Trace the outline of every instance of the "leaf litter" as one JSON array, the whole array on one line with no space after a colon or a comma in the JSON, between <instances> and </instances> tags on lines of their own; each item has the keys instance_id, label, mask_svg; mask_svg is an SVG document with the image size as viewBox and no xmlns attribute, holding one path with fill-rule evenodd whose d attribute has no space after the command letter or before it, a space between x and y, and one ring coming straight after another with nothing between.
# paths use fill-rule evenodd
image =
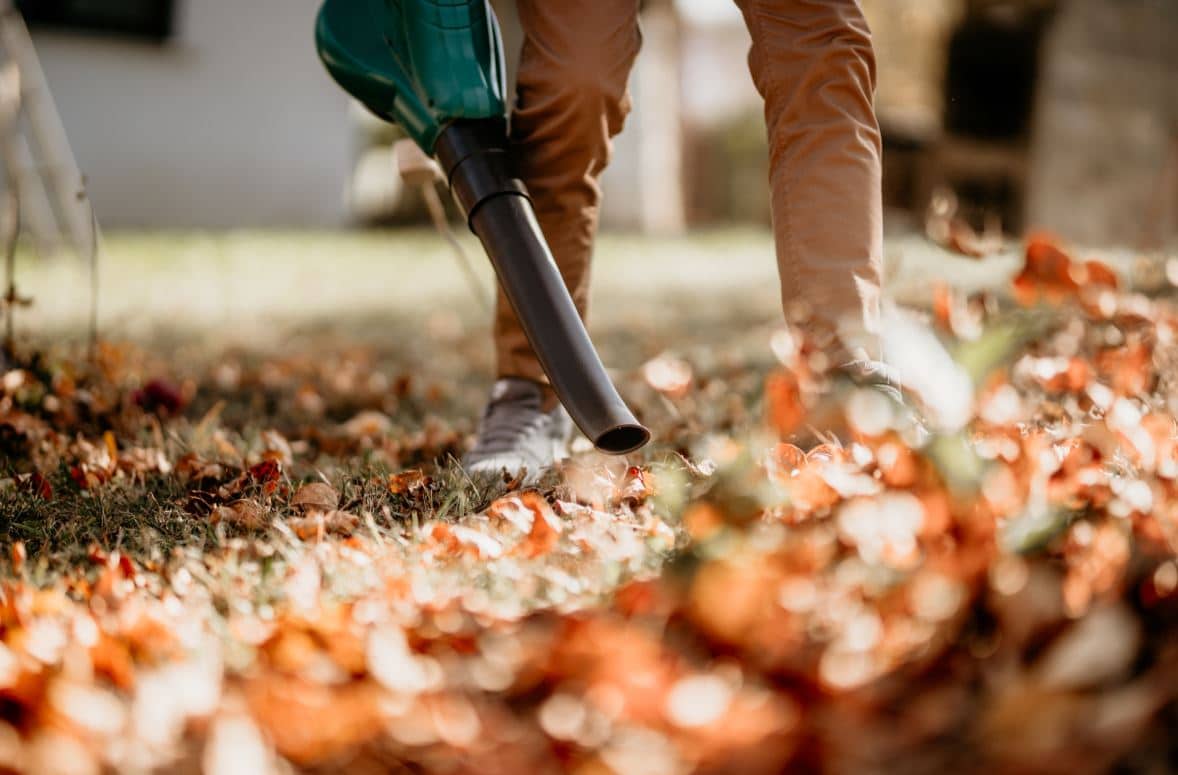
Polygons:
<instances>
[{"instance_id":1,"label":"leaf litter","mask_svg":"<svg viewBox=\"0 0 1178 775\"><path fill-rule=\"evenodd\" d=\"M382 376L361 353L326 362L273 359L254 367L224 361L207 376L174 374L144 351L105 344L94 361L33 359L0 379L0 441L6 462L0 500L10 543L0 594L0 769L15 772L549 772L684 773L701 772L1164 771L1174 761L1178 676L1178 439L1172 383L1178 307L1122 288L1112 270L1035 236L1007 303L938 288L929 319L904 318L906 403L830 373L801 329L777 331L760 361L661 354L622 380L661 441L639 461L579 455L535 486L469 481L455 464L471 428L442 419L446 391ZM949 344L954 360L931 357L937 336ZM239 395L263 397L264 406L226 404ZM253 414L274 427L234 422Z\"/></svg>"}]
</instances>

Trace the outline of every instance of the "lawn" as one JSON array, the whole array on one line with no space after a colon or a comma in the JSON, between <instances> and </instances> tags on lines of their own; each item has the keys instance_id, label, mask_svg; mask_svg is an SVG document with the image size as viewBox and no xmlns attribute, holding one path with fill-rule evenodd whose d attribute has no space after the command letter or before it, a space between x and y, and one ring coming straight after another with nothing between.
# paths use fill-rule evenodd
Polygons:
<instances>
[{"instance_id":1,"label":"lawn","mask_svg":"<svg viewBox=\"0 0 1178 775\"><path fill-rule=\"evenodd\" d=\"M606 235L595 268L592 332L620 386L656 439L631 459L606 459L585 448L537 484L469 481L455 462L469 442L491 372L486 313L441 243L426 232L109 236L100 283L101 343L86 351L87 276L73 263L21 261L20 286L36 303L18 316L18 357L0 380L0 522L7 536L0 602L0 772L563 772L670 775L693 772L1169 771L1178 760L1172 732L1178 722L1178 431L1174 417L1177 314L1160 264L1102 252L1100 264L1042 241L979 261L951 256L908 236L891 241L890 295L922 308L892 328L908 343L941 337L955 363L916 343L906 357L915 377L903 402L827 375L801 335L782 326L769 235L732 229L672 240ZM491 276L470 244L484 288Z\"/></svg>"}]
</instances>

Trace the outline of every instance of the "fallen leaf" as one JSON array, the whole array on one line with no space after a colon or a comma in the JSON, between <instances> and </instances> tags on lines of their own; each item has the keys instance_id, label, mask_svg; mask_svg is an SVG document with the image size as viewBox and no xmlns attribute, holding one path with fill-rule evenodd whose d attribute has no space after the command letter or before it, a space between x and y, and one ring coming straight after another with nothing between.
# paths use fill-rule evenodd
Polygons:
<instances>
[{"instance_id":1,"label":"fallen leaf","mask_svg":"<svg viewBox=\"0 0 1178 775\"><path fill-rule=\"evenodd\" d=\"M346 435L354 439L359 439L387 435L392 429L392 422L387 415L377 411L367 410L359 413L342 425L343 429Z\"/></svg>"},{"instance_id":2,"label":"fallen leaf","mask_svg":"<svg viewBox=\"0 0 1178 775\"><path fill-rule=\"evenodd\" d=\"M429 484L431 480L419 469L413 469L388 475L387 486L391 494L398 495L411 493Z\"/></svg>"},{"instance_id":3,"label":"fallen leaf","mask_svg":"<svg viewBox=\"0 0 1178 775\"><path fill-rule=\"evenodd\" d=\"M234 526L246 529L253 530L264 528L268 523L266 510L255 501L248 499L243 499L219 506L213 511L212 520L214 524L221 522Z\"/></svg>"},{"instance_id":4,"label":"fallen leaf","mask_svg":"<svg viewBox=\"0 0 1178 775\"><path fill-rule=\"evenodd\" d=\"M675 398L681 397L687 393L691 385L693 377L691 366L684 360L667 355L662 355L645 363L642 368L642 373L646 383L656 390L670 397Z\"/></svg>"},{"instance_id":5,"label":"fallen leaf","mask_svg":"<svg viewBox=\"0 0 1178 775\"><path fill-rule=\"evenodd\" d=\"M292 497L291 505L308 510L316 509L326 511L335 509L339 503L339 493L328 484L321 482L313 482L302 485Z\"/></svg>"}]
</instances>

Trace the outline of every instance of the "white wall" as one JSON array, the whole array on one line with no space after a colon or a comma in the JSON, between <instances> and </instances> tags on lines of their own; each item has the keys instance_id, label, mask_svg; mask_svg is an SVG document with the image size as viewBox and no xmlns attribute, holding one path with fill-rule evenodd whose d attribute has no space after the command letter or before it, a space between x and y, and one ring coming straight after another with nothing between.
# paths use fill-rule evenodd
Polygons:
<instances>
[{"instance_id":1,"label":"white wall","mask_svg":"<svg viewBox=\"0 0 1178 775\"><path fill-rule=\"evenodd\" d=\"M352 161L352 130L345 95L330 81L317 58L313 42L313 22L320 0L179 0L177 35L162 46L60 33L35 32L35 43L80 167L87 176L97 214L104 227L322 226L345 221L344 192Z\"/></svg>"}]
</instances>

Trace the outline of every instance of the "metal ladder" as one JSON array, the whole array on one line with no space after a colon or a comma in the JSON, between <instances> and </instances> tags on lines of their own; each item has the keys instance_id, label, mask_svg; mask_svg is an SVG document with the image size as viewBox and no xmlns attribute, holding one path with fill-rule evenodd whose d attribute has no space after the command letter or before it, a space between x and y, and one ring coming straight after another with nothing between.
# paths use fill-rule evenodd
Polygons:
<instances>
[{"instance_id":1,"label":"metal ladder","mask_svg":"<svg viewBox=\"0 0 1178 775\"><path fill-rule=\"evenodd\" d=\"M22 229L31 236L39 254L52 255L66 246L82 258L88 258L94 252L99 235L84 179L73 154L25 22L10 0L0 0L0 158L6 183L18 199Z\"/></svg>"},{"instance_id":2,"label":"metal ladder","mask_svg":"<svg viewBox=\"0 0 1178 775\"><path fill-rule=\"evenodd\" d=\"M90 280L89 330L91 353L95 352L98 333L98 257L101 238L97 220L81 174L53 100L24 19L10 0L0 0L0 159L5 187L2 223L6 289L0 300L3 317L3 348L0 352L0 371L15 352L15 309L31 305L32 299L18 293L16 281L16 251L21 232L28 233L39 256L51 256L67 248L88 265Z\"/></svg>"}]
</instances>

